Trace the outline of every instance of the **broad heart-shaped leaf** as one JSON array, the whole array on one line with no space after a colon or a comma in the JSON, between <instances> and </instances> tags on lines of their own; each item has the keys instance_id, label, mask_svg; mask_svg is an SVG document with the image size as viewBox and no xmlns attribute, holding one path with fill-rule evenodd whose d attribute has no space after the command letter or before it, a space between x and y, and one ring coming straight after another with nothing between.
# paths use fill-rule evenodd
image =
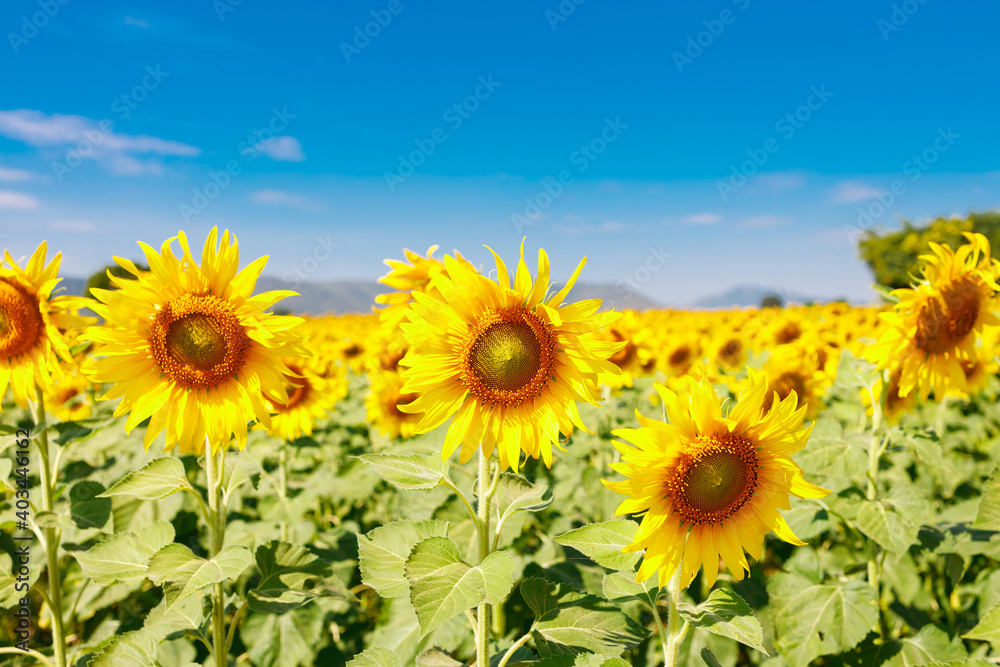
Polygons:
<instances>
[{"instance_id":1,"label":"broad heart-shaped leaf","mask_svg":"<svg viewBox=\"0 0 1000 667\"><path fill-rule=\"evenodd\" d=\"M848 389L872 388L879 374L874 364L863 359L856 358L850 350L846 348L842 350L836 376L836 385Z\"/></svg>"},{"instance_id":2,"label":"broad heart-shaped leaf","mask_svg":"<svg viewBox=\"0 0 1000 667\"><path fill-rule=\"evenodd\" d=\"M69 493L70 503L70 517L78 529L105 527L111 515L112 503L110 498L99 496L105 489L101 483L90 480L81 480L72 486Z\"/></svg>"},{"instance_id":3,"label":"broad heart-shaped leaf","mask_svg":"<svg viewBox=\"0 0 1000 667\"><path fill-rule=\"evenodd\" d=\"M654 607L661 591L658 585L658 579L655 575L640 583L636 581L635 574L630 572L614 572L605 575L602 584L602 592L607 599L620 604L633 600L639 600L650 608Z\"/></svg>"},{"instance_id":4,"label":"broad heart-shaped leaf","mask_svg":"<svg viewBox=\"0 0 1000 667\"><path fill-rule=\"evenodd\" d=\"M768 653L763 646L763 631L760 623L747 603L734 591L727 589L715 589L707 599L696 607L683 603L678 606L679 612L691 625L704 628L710 632L730 638L766 654Z\"/></svg>"},{"instance_id":5,"label":"broad heart-shaped leaf","mask_svg":"<svg viewBox=\"0 0 1000 667\"><path fill-rule=\"evenodd\" d=\"M188 483L185 475L183 463L179 459L172 457L161 457L151 461L138 470L129 473L101 495L101 497L109 497L117 495L125 495L148 500L157 500L165 497L179 490Z\"/></svg>"},{"instance_id":6,"label":"broad heart-shaped leaf","mask_svg":"<svg viewBox=\"0 0 1000 667\"><path fill-rule=\"evenodd\" d=\"M896 643L900 648L899 652L884 663L880 663L880 667L909 667L934 663L946 660L961 660L969 656L960 637L950 638L946 631L934 625L925 625L916 636L903 639Z\"/></svg>"},{"instance_id":7,"label":"broad heart-shaped leaf","mask_svg":"<svg viewBox=\"0 0 1000 667\"><path fill-rule=\"evenodd\" d=\"M311 667L317 663L317 656L325 633L324 620L328 611L317 605L306 605L283 614L249 614L241 629L241 635L247 647L249 663L257 667Z\"/></svg>"},{"instance_id":8,"label":"broad heart-shaped leaf","mask_svg":"<svg viewBox=\"0 0 1000 667\"><path fill-rule=\"evenodd\" d=\"M835 419L823 417L816 421L807 444L795 457L797 463L812 474L831 476L846 482L864 474L868 467L868 455L860 440L843 433L843 427Z\"/></svg>"},{"instance_id":9,"label":"broad heart-shaped leaf","mask_svg":"<svg viewBox=\"0 0 1000 667\"><path fill-rule=\"evenodd\" d=\"M989 530L1000 531L1000 462L983 486L978 512L973 527Z\"/></svg>"},{"instance_id":10,"label":"broad heart-shaped leaf","mask_svg":"<svg viewBox=\"0 0 1000 667\"><path fill-rule=\"evenodd\" d=\"M258 547L254 558L262 578L256 587L247 594L247 603L251 610L262 613L283 613L301 606L314 598L322 596L334 596L343 599L354 599L352 595L332 571L328 563L304 547L283 542L271 541Z\"/></svg>"},{"instance_id":11,"label":"broad heart-shaped leaf","mask_svg":"<svg viewBox=\"0 0 1000 667\"><path fill-rule=\"evenodd\" d=\"M377 646L366 649L346 663L346 667L402 667L402 663L400 659L394 652L382 647Z\"/></svg>"},{"instance_id":12,"label":"broad heart-shaped leaf","mask_svg":"<svg viewBox=\"0 0 1000 667\"><path fill-rule=\"evenodd\" d=\"M371 454L356 457L370 466L384 479L400 490L422 490L431 489L435 487L448 477L449 462L437 456Z\"/></svg>"},{"instance_id":13,"label":"broad heart-shaped leaf","mask_svg":"<svg viewBox=\"0 0 1000 667\"><path fill-rule=\"evenodd\" d=\"M137 584L145 578L148 561L154 554L174 539L174 527L166 521L157 521L139 531L119 533L106 538L86 551L72 553L79 563L85 574L104 587L116 582L129 586Z\"/></svg>"},{"instance_id":14,"label":"broad heart-shaped leaf","mask_svg":"<svg viewBox=\"0 0 1000 667\"><path fill-rule=\"evenodd\" d=\"M89 667L158 667L157 659L159 641L155 636L142 630L138 630L114 636L104 641L97 647L101 652L86 662Z\"/></svg>"},{"instance_id":15,"label":"broad heart-shaped leaf","mask_svg":"<svg viewBox=\"0 0 1000 667\"><path fill-rule=\"evenodd\" d=\"M180 590L175 597L171 596L170 605L187 598L207 586L224 581L236 579L250 564L252 556L248 548L237 545L232 545L223 549L213 558L208 560L197 557L188 547L178 544L170 544L162 549L150 559L146 576L154 583L161 585L170 582L180 585Z\"/></svg>"},{"instance_id":16,"label":"broad heart-shaped leaf","mask_svg":"<svg viewBox=\"0 0 1000 667\"><path fill-rule=\"evenodd\" d=\"M769 578L767 585L777 637L775 646L789 667L806 667L818 656L846 652L863 640L878 619L875 590L866 583L858 581L818 583L798 574L778 573Z\"/></svg>"},{"instance_id":17,"label":"broad heart-shaped leaf","mask_svg":"<svg viewBox=\"0 0 1000 667\"><path fill-rule=\"evenodd\" d=\"M893 554L895 560L899 561L907 552L911 544L916 543L920 526L910 523L899 512L887 506L886 502L878 500L873 501L865 500L861 505L854 523L860 531Z\"/></svg>"},{"instance_id":18,"label":"broad heart-shaped leaf","mask_svg":"<svg viewBox=\"0 0 1000 667\"><path fill-rule=\"evenodd\" d=\"M500 475L497 487L496 496L501 523L518 511L537 511L549 506L553 501L552 495L549 491L547 486L532 484L522 476L506 472Z\"/></svg>"},{"instance_id":19,"label":"broad heart-shaped leaf","mask_svg":"<svg viewBox=\"0 0 1000 667\"><path fill-rule=\"evenodd\" d=\"M432 647L423 651L416 657L415 661L417 667L463 667L464 663L458 661L453 658L442 650L436 647Z\"/></svg>"},{"instance_id":20,"label":"broad heart-shaped leaf","mask_svg":"<svg viewBox=\"0 0 1000 667\"><path fill-rule=\"evenodd\" d=\"M421 626L421 633L425 635L453 617L484 602L494 605L500 604L512 589L515 564L509 553L500 551L490 554L479 566L471 566L462 561L458 546L446 537L431 537L420 542L413 549L406 563L406 573L410 580L410 599Z\"/></svg>"},{"instance_id":21,"label":"broad heart-shaped leaf","mask_svg":"<svg viewBox=\"0 0 1000 667\"><path fill-rule=\"evenodd\" d=\"M633 542L639 525L629 520L613 520L580 527L553 538L558 544L576 549L603 567L614 570L632 570L640 557L640 553L622 553L622 549Z\"/></svg>"},{"instance_id":22,"label":"broad heart-shaped leaf","mask_svg":"<svg viewBox=\"0 0 1000 667\"><path fill-rule=\"evenodd\" d=\"M521 594L525 601L536 615L536 620L532 627L532 635L540 655L544 658L564 654L573 654L587 652L616 657L623 651L637 646L647 635L647 631L622 612L613 604L596 596L581 593L565 584L556 584L533 576L522 583Z\"/></svg>"},{"instance_id":23,"label":"broad heart-shaped leaf","mask_svg":"<svg viewBox=\"0 0 1000 667\"><path fill-rule=\"evenodd\" d=\"M976 639L984 641L988 641L996 646L1000 646L1000 602L991 608L982 616L977 625L961 636L967 639Z\"/></svg>"},{"instance_id":24,"label":"broad heart-shaped leaf","mask_svg":"<svg viewBox=\"0 0 1000 667\"><path fill-rule=\"evenodd\" d=\"M226 460L226 468L223 474L222 486L224 497L228 500L234 491L260 473L260 464L245 451Z\"/></svg>"},{"instance_id":25,"label":"broad heart-shaped leaf","mask_svg":"<svg viewBox=\"0 0 1000 667\"><path fill-rule=\"evenodd\" d=\"M374 529L365 535L358 534L359 562L363 582L372 587L382 598L409 597L409 585L405 575L405 563L414 545L426 538L434 536L446 536L448 531L447 521L429 520L420 522L406 521L393 522Z\"/></svg>"}]
</instances>

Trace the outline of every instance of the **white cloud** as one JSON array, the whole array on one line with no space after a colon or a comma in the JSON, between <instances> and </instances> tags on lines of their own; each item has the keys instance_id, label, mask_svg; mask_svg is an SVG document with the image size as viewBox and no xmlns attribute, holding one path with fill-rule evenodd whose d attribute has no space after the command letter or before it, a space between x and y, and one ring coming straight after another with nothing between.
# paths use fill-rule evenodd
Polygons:
<instances>
[{"instance_id":1,"label":"white cloud","mask_svg":"<svg viewBox=\"0 0 1000 667\"><path fill-rule=\"evenodd\" d=\"M771 193L776 193L783 192L800 188L806 185L807 181L805 175L799 172L775 172L762 174L756 177L753 182L754 185Z\"/></svg>"},{"instance_id":2,"label":"white cloud","mask_svg":"<svg viewBox=\"0 0 1000 667\"><path fill-rule=\"evenodd\" d=\"M685 216L681 218L681 221L686 224L695 225L713 225L719 223L723 219L721 215L709 212L702 212Z\"/></svg>"},{"instance_id":3,"label":"white cloud","mask_svg":"<svg viewBox=\"0 0 1000 667\"><path fill-rule=\"evenodd\" d=\"M125 24L147 29L151 27L147 21L129 16L126 16L124 20Z\"/></svg>"},{"instance_id":4,"label":"white cloud","mask_svg":"<svg viewBox=\"0 0 1000 667\"><path fill-rule=\"evenodd\" d=\"M576 235L588 233L612 233L621 231L627 229L628 225L622 221L612 220L597 224L574 224L562 225L558 227L559 231L568 235Z\"/></svg>"},{"instance_id":5,"label":"white cloud","mask_svg":"<svg viewBox=\"0 0 1000 667\"><path fill-rule=\"evenodd\" d=\"M255 203L262 204L266 204L285 205L296 208L310 208L309 203L304 197L286 191L265 189L253 192L250 196L250 200Z\"/></svg>"},{"instance_id":6,"label":"white cloud","mask_svg":"<svg viewBox=\"0 0 1000 667\"><path fill-rule=\"evenodd\" d=\"M858 181L845 181L839 183L834 186L832 194L832 200L837 203L854 203L868 200L876 198L880 193L879 189Z\"/></svg>"},{"instance_id":7,"label":"white cloud","mask_svg":"<svg viewBox=\"0 0 1000 667\"><path fill-rule=\"evenodd\" d=\"M275 161L302 162L306 159L300 143L296 138L289 136L281 136L258 144L257 148Z\"/></svg>"},{"instance_id":8,"label":"white cloud","mask_svg":"<svg viewBox=\"0 0 1000 667\"><path fill-rule=\"evenodd\" d=\"M6 190L0 190L0 209L17 209L21 210L38 208L38 200L32 196L18 192Z\"/></svg>"},{"instance_id":9,"label":"white cloud","mask_svg":"<svg viewBox=\"0 0 1000 667\"><path fill-rule=\"evenodd\" d=\"M32 172L20 169L7 168L0 166L0 181L14 182L31 180L34 176Z\"/></svg>"},{"instance_id":10,"label":"white cloud","mask_svg":"<svg viewBox=\"0 0 1000 667\"><path fill-rule=\"evenodd\" d=\"M79 232L87 232L94 231L98 228L92 222L85 220L57 220L50 223L50 228L56 231Z\"/></svg>"},{"instance_id":11,"label":"white cloud","mask_svg":"<svg viewBox=\"0 0 1000 667\"><path fill-rule=\"evenodd\" d=\"M198 148L181 142L144 135L131 135L114 132L114 123L107 120L97 121L81 116L57 114L48 115L34 110L21 110L0 111L0 135L37 147L66 147L67 160L71 157L75 160L83 158L98 160L113 173L123 175L156 174L163 173L159 165L141 163L131 156L135 154L180 157L194 157L202 152Z\"/></svg>"},{"instance_id":12,"label":"white cloud","mask_svg":"<svg viewBox=\"0 0 1000 667\"><path fill-rule=\"evenodd\" d=\"M790 223L793 221L791 217L782 215L772 214L762 214L760 215L754 215L746 217L741 220L741 226L748 228L763 228L774 227Z\"/></svg>"}]
</instances>

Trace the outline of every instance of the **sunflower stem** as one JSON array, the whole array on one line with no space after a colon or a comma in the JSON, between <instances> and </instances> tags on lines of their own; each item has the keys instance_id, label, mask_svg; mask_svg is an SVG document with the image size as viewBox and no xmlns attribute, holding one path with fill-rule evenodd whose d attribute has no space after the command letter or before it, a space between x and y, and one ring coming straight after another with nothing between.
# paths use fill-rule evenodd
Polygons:
<instances>
[{"instance_id":1,"label":"sunflower stem","mask_svg":"<svg viewBox=\"0 0 1000 667\"><path fill-rule=\"evenodd\" d=\"M205 455L209 516L208 526L210 558L215 558L221 550L224 541L225 513L221 491L222 465L218 453L213 450L210 442L206 438L206 451ZM225 626L224 597L223 585L220 581L213 588L213 614L212 618L213 652L216 667L227 667L227 635Z\"/></svg>"},{"instance_id":2,"label":"sunflower stem","mask_svg":"<svg viewBox=\"0 0 1000 667\"><path fill-rule=\"evenodd\" d=\"M883 450L883 444L879 434L883 421L883 417L888 395L888 384L883 377L883 387L878 401L872 400L872 430L869 451L868 485L866 497L868 501L873 502L877 500L878 491L877 484L880 458ZM886 634L886 625L883 613L880 582L880 565L878 560L879 550L878 544L871 539L867 567L867 575L868 583L875 589L879 612L878 623L880 635L884 638Z\"/></svg>"},{"instance_id":3,"label":"sunflower stem","mask_svg":"<svg viewBox=\"0 0 1000 667\"><path fill-rule=\"evenodd\" d=\"M682 627L680 614L678 608L682 598L682 591L681 582L683 575L683 561L681 561L668 583L667 588L668 617L666 631L666 639L663 643L665 667L678 667L680 648L687 627Z\"/></svg>"},{"instance_id":4,"label":"sunflower stem","mask_svg":"<svg viewBox=\"0 0 1000 667\"><path fill-rule=\"evenodd\" d=\"M279 446L278 461L279 465L278 469L279 477L278 491L280 500L283 506L287 506L287 451L288 443L282 440ZM287 517L282 517L280 524L280 538L282 542L288 542L288 532Z\"/></svg>"},{"instance_id":5,"label":"sunflower stem","mask_svg":"<svg viewBox=\"0 0 1000 667\"><path fill-rule=\"evenodd\" d=\"M63 621L62 584L58 552L62 532L53 526L44 528L48 578L48 600L52 619L52 637L54 652L53 664L57 667L66 667L66 651ZM41 461L40 476L42 499L42 510L49 512L54 511L54 499L58 470L51 467L47 429L44 424L46 419L44 396L41 387L36 386L36 403L30 403L32 417L36 427L39 444L39 452Z\"/></svg>"},{"instance_id":6,"label":"sunflower stem","mask_svg":"<svg viewBox=\"0 0 1000 667\"><path fill-rule=\"evenodd\" d=\"M490 529L492 500L496 489L496 482L492 480L490 456L484 455L480 448L479 457L478 488L478 518L477 525L479 545L478 552L478 561L480 566L491 552L491 533ZM477 630L476 634L477 652L477 667L488 667L489 663L490 615L490 605L484 602L477 607Z\"/></svg>"}]
</instances>

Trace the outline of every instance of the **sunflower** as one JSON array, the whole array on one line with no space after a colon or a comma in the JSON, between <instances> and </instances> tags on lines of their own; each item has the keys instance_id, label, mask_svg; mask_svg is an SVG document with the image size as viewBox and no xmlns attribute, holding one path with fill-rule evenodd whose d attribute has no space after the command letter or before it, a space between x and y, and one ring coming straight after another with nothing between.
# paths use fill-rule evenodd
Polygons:
<instances>
[{"instance_id":1,"label":"sunflower","mask_svg":"<svg viewBox=\"0 0 1000 667\"><path fill-rule=\"evenodd\" d=\"M219 243L215 227L205 240L200 266L195 262L184 231L163 243L159 253L140 241L151 271L141 271L129 260L115 257L115 261L137 279L109 277L116 290L93 290L102 303L93 307L106 323L89 328L84 337L101 345L83 369L93 381L114 383L102 399L122 399L114 415L130 414L125 426L127 433L149 418L145 436L146 449L159 434L166 431L166 450L179 444L181 453L203 453L207 436L214 451L227 444L234 434L240 449L245 448L248 421L255 419L265 427L270 427L269 403L287 403L286 378L290 371L280 359L301 356L297 335L291 331L302 319L271 314L268 309L281 299L296 293L288 291L273 291L250 296L267 259L259 258L239 272L238 242L226 229ZM178 239L183 255L176 258L170 245Z\"/></svg>"},{"instance_id":2,"label":"sunflower","mask_svg":"<svg viewBox=\"0 0 1000 667\"><path fill-rule=\"evenodd\" d=\"M664 402L671 423L648 419L636 412L642 429L618 429L614 433L638 448L616 443L623 456L612 467L630 479L603 483L613 491L630 496L618 507L617 514L642 513L643 517L633 543L625 547L624 552L646 551L636 579L643 582L658 571L661 588L683 561L682 588L688 585L704 563L708 585L713 585L717 577L720 557L738 581L749 568L744 550L759 561L765 534L772 531L791 544L802 545L777 509L789 509L788 494L816 499L830 493L804 480L801 468L790 458L806 444L812 427L802 429L806 407L796 408L796 400L775 398L769 412L762 409L769 390L765 375L750 368L750 383L726 417L722 416L721 403L708 381L693 385L687 402L661 385L655 386Z\"/></svg>"},{"instance_id":3,"label":"sunflower","mask_svg":"<svg viewBox=\"0 0 1000 667\"><path fill-rule=\"evenodd\" d=\"M77 365L67 367L63 374L46 387L44 391L46 408L53 412L60 421L78 421L91 416L95 396L100 387L84 375Z\"/></svg>"},{"instance_id":4,"label":"sunflower","mask_svg":"<svg viewBox=\"0 0 1000 667\"><path fill-rule=\"evenodd\" d=\"M768 394L764 401L764 410L770 409L774 396L784 399L794 395L797 401L797 407L805 406L807 418L814 418L822 405L822 398L833 379L824 372L824 367L817 350L813 347L797 343L792 343L775 348L762 368L768 377Z\"/></svg>"},{"instance_id":5,"label":"sunflower","mask_svg":"<svg viewBox=\"0 0 1000 667\"><path fill-rule=\"evenodd\" d=\"M649 328L641 326L638 314L634 311L624 311L620 320L595 335L597 339L624 343L624 347L607 359L620 369L619 373L601 374L600 381L614 389L625 387L632 387L634 378L655 371L655 359L649 343L651 332Z\"/></svg>"},{"instance_id":6,"label":"sunflower","mask_svg":"<svg viewBox=\"0 0 1000 667\"><path fill-rule=\"evenodd\" d=\"M953 251L949 246L930 243L933 255L924 255L923 279L911 288L894 290L893 294L900 300L893 311L880 315L888 325L871 354L879 368L900 369L899 394L903 398L915 390L923 401L933 392L938 400L950 393L966 394L970 390L965 368L975 368L981 351L977 349L977 340L981 340L985 326L998 326L996 292L1000 287L996 282L1000 274L1000 262L990 256L990 244L982 234L965 233L968 242Z\"/></svg>"},{"instance_id":7,"label":"sunflower","mask_svg":"<svg viewBox=\"0 0 1000 667\"><path fill-rule=\"evenodd\" d=\"M386 306L378 311L380 320L384 325L396 327L404 321L406 312L413 300L412 293L432 290L437 277L446 272L444 263L432 256L439 246L433 245L428 250L426 258L405 248L404 253L409 263L398 260L387 259L383 262L390 267L390 272L377 280L397 291L376 296L375 302ZM464 262L463 258L456 252L457 259Z\"/></svg>"},{"instance_id":8,"label":"sunflower","mask_svg":"<svg viewBox=\"0 0 1000 667\"><path fill-rule=\"evenodd\" d=\"M446 255L444 272L436 283L439 296L428 292L416 292L402 331L412 347L400 364L405 368L403 393L417 393L417 399L401 408L404 412L423 413L415 432L427 432L454 416L445 439L443 455L447 459L461 443L460 461L467 462L479 446L487 457L497 448L501 467L517 470L522 452L551 466L553 444L558 445L560 432L569 433L574 426L585 431L575 401L598 402L597 373L614 373L618 368L605 359L624 347L625 342L599 341L589 334L618 319L619 313L596 313L602 302L598 299L562 305L587 260L582 260L566 285L549 298L549 260L544 250L540 250L538 276L533 282L524 259L523 245L512 288L507 268L496 252L497 282L480 274L466 263Z\"/></svg>"},{"instance_id":9,"label":"sunflower","mask_svg":"<svg viewBox=\"0 0 1000 667\"><path fill-rule=\"evenodd\" d=\"M371 371L369 375L371 382L371 391L366 397L366 420L391 439L412 437L420 419L419 415L404 412L401 408L411 403L417 398L417 394L402 392L404 382L401 374L395 370Z\"/></svg>"},{"instance_id":10,"label":"sunflower","mask_svg":"<svg viewBox=\"0 0 1000 667\"><path fill-rule=\"evenodd\" d=\"M315 358L307 360L290 358L282 360L290 371L285 374L285 388L288 396L287 401L270 401L272 414L270 426L267 430L270 435L286 441L292 441L303 435L311 436L316 420L327 417L328 412L342 399L347 395L348 388L347 369L339 364L331 364L325 369L319 368L320 364Z\"/></svg>"},{"instance_id":11,"label":"sunflower","mask_svg":"<svg viewBox=\"0 0 1000 667\"><path fill-rule=\"evenodd\" d=\"M29 398L34 401L37 387L45 388L64 373L59 362L63 362L71 367L75 365L70 347L74 342L74 333L82 329L91 320L78 316L77 311L89 305L90 300L81 297L51 296L61 279L58 275L62 253L57 253L46 266L47 244L43 240L22 269L6 249L0 267L0 400L4 397L9 384L16 404L27 410Z\"/></svg>"}]
</instances>

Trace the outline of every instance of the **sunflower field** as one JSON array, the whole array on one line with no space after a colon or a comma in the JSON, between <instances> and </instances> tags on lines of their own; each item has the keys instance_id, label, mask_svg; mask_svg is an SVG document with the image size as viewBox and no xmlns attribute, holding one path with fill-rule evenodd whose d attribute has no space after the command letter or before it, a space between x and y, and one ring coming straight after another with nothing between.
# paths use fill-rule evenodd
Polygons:
<instances>
[{"instance_id":1,"label":"sunflower field","mask_svg":"<svg viewBox=\"0 0 1000 667\"><path fill-rule=\"evenodd\" d=\"M570 291L584 267L554 279L544 250L531 268L523 254L480 268L457 253L392 259L372 314L310 317L277 314L289 292L255 292L266 257L241 264L236 237L213 229L200 249L182 232L158 248L140 242L148 269L118 257L107 287L84 298L60 293L60 259L43 242L30 258L3 257L0 279L0 664L63 667L228 665L394 667L639 666L896 667L923 665L990 665L1000 662L1000 365L1000 266L985 235L969 232L953 245L928 243L910 286L882 293L885 306L819 305L719 311L607 311L597 299L574 302Z\"/></svg>"}]
</instances>

